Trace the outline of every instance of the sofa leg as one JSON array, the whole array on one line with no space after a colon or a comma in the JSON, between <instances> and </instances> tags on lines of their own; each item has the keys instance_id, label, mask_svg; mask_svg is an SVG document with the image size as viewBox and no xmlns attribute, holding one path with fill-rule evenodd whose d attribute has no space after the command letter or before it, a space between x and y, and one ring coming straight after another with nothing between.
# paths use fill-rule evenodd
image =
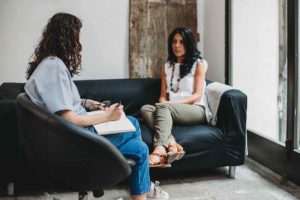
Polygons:
<instances>
[{"instance_id":1,"label":"sofa leg","mask_svg":"<svg viewBox=\"0 0 300 200\"><path fill-rule=\"evenodd\" d=\"M7 195L9 196L13 196L14 194L14 183L11 182L7 184Z\"/></svg>"},{"instance_id":2,"label":"sofa leg","mask_svg":"<svg viewBox=\"0 0 300 200\"><path fill-rule=\"evenodd\" d=\"M80 191L82 192L79 192L78 196L78 200L88 200L88 192L84 191Z\"/></svg>"},{"instance_id":3,"label":"sofa leg","mask_svg":"<svg viewBox=\"0 0 300 200\"><path fill-rule=\"evenodd\" d=\"M229 174L228 174L230 178L235 178L236 170L236 166L229 166Z\"/></svg>"},{"instance_id":4,"label":"sofa leg","mask_svg":"<svg viewBox=\"0 0 300 200\"><path fill-rule=\"evenodd\" d=\"M93 195L95 198L99 198L103 196L104 194L104 190L102 189L97 189L99 190L95 190L93 191Z\"/></svg>"}]
</instances>

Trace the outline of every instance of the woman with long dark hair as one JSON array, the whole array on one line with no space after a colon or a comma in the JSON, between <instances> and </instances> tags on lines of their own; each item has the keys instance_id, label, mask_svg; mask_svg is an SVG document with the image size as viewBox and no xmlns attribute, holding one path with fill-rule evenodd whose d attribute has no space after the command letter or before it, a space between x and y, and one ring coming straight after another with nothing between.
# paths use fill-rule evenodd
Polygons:
<instances>
[{"instance_id":1,"label":"woman with long dark hair","mask_svg":"<svg viewBox=\"0 0 300 200\"><path fill-rule=\"evenodd\" d=\"M180 27L173 30L168 37L168 59L166 64L162 66L161 75L161 90L159 102L154 105L144 105L141 109L141 113L147 124L150 126L154 133L154 149L149 158L150 167L165 167L176 160L180 159L184 156L185 152L182 146L176 142L175 138L171 134L173 123L177 123L187 125L206 123L206 120L204 108L204 92L206 84L205 79L205 75L207 68L207 62L203 60L196 46L196 42L191 30L185 27Z\"/></svg>"},{"instance_id":2,"label":"woman with long dark hair","mask_svg":"<svg viewBox=\"0 0 300 200\"><path fill-rule=\"evenodd\" d=\"M67 13L57 13L49 20L47 25L44 30L41 40L35 50L32 61L29 64L27 71L27 77L28 81L25 85L25 91L33 102L39 106L72 122L87 129L93 133L97 133L93 125L108 121L119 120L123 112L123 106L115 104L107 108L104 113L88 116L84 107L92 107L100 103L92 100L81 100L76 86L71 78L81 70L81 55L80 53L82 48L79 40L80 32L82 25L81 21L75 16ZM132 169L130 184L132 199L136 200L157 199L168 200L168 194L158 188L157 184L150 185L150 181L148 159L148 148L145 143L141 140L141 133L138 121L132 117L128 117L137 130L135 132L107 135L103 136L119 149L124 156L135 160L136 164Z\"/></svg>"}]
</instances>

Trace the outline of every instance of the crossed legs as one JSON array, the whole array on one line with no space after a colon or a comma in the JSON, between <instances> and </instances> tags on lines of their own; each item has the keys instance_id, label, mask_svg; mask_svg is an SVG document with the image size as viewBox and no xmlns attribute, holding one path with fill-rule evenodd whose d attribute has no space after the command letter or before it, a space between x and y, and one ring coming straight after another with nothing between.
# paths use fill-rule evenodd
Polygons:
<instances>
[{"instance_id":1,"label":"crossed legs","mask_svg":"<svg viewBox=\"0 0 300 200\"><path fill-rule=\"evenodd\" d=\"M144 105L141 109L141 114L147 124L152 130L154 134L154 151L150 154L149 159L150 166L156 165L160 166L164 163L170 163L183 157L184 151L181 145L177 144L175 139L171 133L173 124L174 123L182 124L187 125L191 125L205 123L205 113L203 108L197 105L182 104L168 103L157 103L155 106L151 105Z\"/></svg>"}]
</instances>

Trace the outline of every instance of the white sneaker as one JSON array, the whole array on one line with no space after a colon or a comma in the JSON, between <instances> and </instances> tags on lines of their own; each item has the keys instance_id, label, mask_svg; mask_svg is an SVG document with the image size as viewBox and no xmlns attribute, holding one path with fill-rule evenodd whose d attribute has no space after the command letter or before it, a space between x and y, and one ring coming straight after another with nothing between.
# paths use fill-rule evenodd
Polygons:
<instances>
[{"instance_id":1,"label":"white sneaker","mask_svg":"<svg viewBox=\"0 0 300 200\"><path fill-rule=\"evenodd\" d=\"M169 194L165 191L162 190L159 186L160 182L159 181L155 181L155 183L151 182L151 188L150 193L149 191L146 195L146 199L149 200L168 200L169 198Z\"/></svg>"}]
</instances>

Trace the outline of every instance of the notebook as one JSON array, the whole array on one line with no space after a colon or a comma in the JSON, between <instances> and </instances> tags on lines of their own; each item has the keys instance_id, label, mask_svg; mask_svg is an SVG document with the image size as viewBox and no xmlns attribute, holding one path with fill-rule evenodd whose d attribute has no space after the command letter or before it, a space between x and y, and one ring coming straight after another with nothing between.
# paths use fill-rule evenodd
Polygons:
<instances>
[{"instance_id":1,"label":"notebook","mask_svg":"<svg viewBox=\"0 0 300 200\"><path fill-rule=\"evenodd\" d=\"M94 126L94 127L99 135L104 135L120 133L127 132L131 132L136 131L135 127L133 125L130 120L126 117L124 111L120 119L115 121L111 121L105 122L95 125ZM92 111L87 113L88 115L99 114L105 112L103 111Z\"/></svg>"}]
</instances>

